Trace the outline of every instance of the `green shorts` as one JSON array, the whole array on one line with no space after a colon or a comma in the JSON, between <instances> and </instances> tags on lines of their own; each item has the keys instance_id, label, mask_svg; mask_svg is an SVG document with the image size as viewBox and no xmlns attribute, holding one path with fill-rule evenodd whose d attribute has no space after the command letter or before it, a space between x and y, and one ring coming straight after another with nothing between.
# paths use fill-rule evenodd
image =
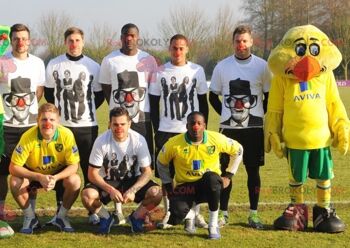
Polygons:
<instances>
[{"instance_id":1,"label":"green shorts","mask_svg":"<svg viewBox=\"0 0 350 248\"><path fill-rule=\"evenodd\" d=\"M304 150L292 149L288 148L287 151L288 160L291 170L291 174L296 182L300 182L304 183L308 177L313 179L328 180L334 178L333 166L333 162L330 150L330 147L326 147L319 149Z\"/></svg>"}]
</instances>

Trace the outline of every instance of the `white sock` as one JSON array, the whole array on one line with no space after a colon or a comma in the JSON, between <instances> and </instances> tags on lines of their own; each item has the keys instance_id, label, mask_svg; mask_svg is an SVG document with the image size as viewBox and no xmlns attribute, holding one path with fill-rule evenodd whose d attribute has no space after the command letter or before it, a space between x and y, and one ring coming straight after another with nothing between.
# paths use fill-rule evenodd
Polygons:
<instances>
[{"instance_id":1,"label":"white sock","mask_svg":"<svg viewBox=\"0 0 350 248\"><path fill-rule=\"evenodd\" d=\"M109 212L108 212L102 205L100 209L97 213L97 215L102 218L108 219L110 216Z\"/></svg>"},{"instance_id":2,"label":"white sock","mask_svg":"<svg viewBox=\"0 0 350 248\"><path fill-rule=\"evenodd\" d=\"M35 211L36 205L36 199L35 198L33 199L29 199L30 205L32 207L33 211Z\"/></svg>"},{"instance_id":3,"label":"white sock","mask_svg":"<svg viewBox=\"0 0 350 248\"><path fill-rule=\"evenodd\" d=\"M57 216L61 218L65 218L65 217L67 214L68 209L66 209L62 204L57 214Z\"/></svg>"},{"instance_id":4,"label":"white sock","mask_svg":"<svg viewBox=\"0 0 350 248\"><path fill-rule=\"evenodd\" d=\"M164 209L166 212L169 211L169 200L167 196L163 196L163 201Z\"/></svg>"},{"instance_id":5,"label":"white sock","mask_svg":"<svg viewBox=\"0 0 350 248\"><path fill-rule=\"evenodd\" d=\"M221 211L224 216L228 216L228 211L227 210L225 211Z\"/></svg>"},{"instance_id":6,"label":"white sock","mask_svg":"<svg viewBox=\"0 0 350 248\"><path fill-rule=\"evenodd\" d=\"M214 211L210 211L209 209L209 227L218 227L218 216L219 210Z\"/></svg>"},{"instance_id":7,"label":"white sock","mask_svg":"<svg viewBox=\"0 0 350 248\"><path fill-rule=\"evenodd\" d=\"M122 203L118 202L117 204L115 201L114 205L115 203L115 213L119 213L122 214Z\"/></svg>"},{"instance_id":8,"label":"white sock","mask_svg":"<svg viewBox=\"0 0 350 248\"><path fill-rule=\"evenodd\" d=\"M257 210L254 210L250 209L250 214L257 214Z\"/></svg>"},{"instance_id":9,"label":"white sock","mask_svg":"<svg viewBox=\"0 0 350 248\"><path fill-rule=\"evenodd\" d=\"M193 206L187 214L185 218L186 219L194 219L195 217L195 211Z\"/></svg>"},{"instance_id":10,"label":"white sock","mask_svg":"<svg viewBox=\"0 0 350 248\"><path fill-rule=\"evenodd\" d=\"M200 204L196 205L194 209L195 209L195 214L196 216L200 214Z\"/></svg>"},{"instance_id":11,"label":"white sock","mask_svg":"<svg viewBox=\"0 0 350 248\"><path fill-rule=\"evenodd\" d=\"M35 217L35 213L30 204L27 208L23 209L24 216L27 217L33 218Z\"/></svg>"}]
</instances>

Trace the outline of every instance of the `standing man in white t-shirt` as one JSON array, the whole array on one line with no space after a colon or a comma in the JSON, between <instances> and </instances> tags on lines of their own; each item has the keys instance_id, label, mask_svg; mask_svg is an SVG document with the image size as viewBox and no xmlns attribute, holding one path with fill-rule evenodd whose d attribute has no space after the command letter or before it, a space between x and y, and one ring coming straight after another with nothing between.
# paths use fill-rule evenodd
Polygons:
<instances>
[{"instance_id":1,"label":"standing man in white t-shirt","mask_svg":"<svg viewBox=\"0 0 350 248\"><path fill-rule=\"evenodd\" d=\"M45 79L45 67L43 62L40 58L28 53L30 42L30 30L25 24L16 24L11 27L10 35L12 51L5 54L0 60L0 93L2 96L4 111L4 140L6 140L5 149L5 154L1 157L0 172L0 219L6 219L6 214L4 210L5 200L8 189L7 178L9 174L8 168L13 150L19 141L22 134L32 126L36 124L36 120L38 111L38 102L42 97Z\"/></svg>"},{"instance_id":2,"label":"standing man in white t-shirt","mask_svg":"<svg viewBox=\"0 0 350 248\"><path fill-rule=\"evenodd\" d=\"M115 107L110 111L109 118L109 129L99 136L95 142L89 160L90 164L89 169L89 177L90 183L86 185L81 194L83 204L90 212L95 213L100 217L100 226L97 233L104 234L108 234L114 222L114 218L103 205L111 201L123 204L134 202L139 204L136 210L131 213L128 218L132 232L142 232L145 230L144 225L145 218L148 213L158 205L161 200L161 189L156 183L152 181L151 157L144 137L138 133L130 129L131 123L131 118L127 110L122 107Z\"/></svg>"},{"instance_id":3,"label":"standing man in white t-shirt","mask_svg":"<svg viewBox=\"0 0 350 248\"><path fill-rule=\"evenodd\" d=\"M170 40L169 51L171 60L163 65L162 70L158 70L156 82L150 84L149 92L150 96L152 123L155 131L155 138L156 156L168 139L176 135L187 131L186 124L188 114L194 111L198 111L202 112L207 122L208 118L208 109L207 96L208 88L203 67L187 60L186 56L189 50L188 45L189 41L183 34L176 34ZM207 224L199 213L199 205L196 211L196 224L200 227L207 228ZM168 210L167 214L159 227L166 228L168 219L171 213ZM166 210L169 208L169 203L164 190L164 206ZM178 89L172 91L176 82ZM158 172L156 167L156 175L158 178ZM176 117L175 119L174 108L176 111ZM176 103L173 99L177 99Z\"/></svg>"},{"instance_id":4,"label":"standing man in white t-shirt","mask_svg":"<svg viewBox=\"0 0 350 248\"><path fill-rule=\"evenodd\" d=\"M89 57L83 54L84 42L84 33L80 28L74 27L69 27L64 34L64 43L66 47L66 53L50 60L47 66L46 71L45 97L48 102L54 103L60 111L60 122L63 126L67 127L73 132L78 148L81 159L80 164L83 174L85 186L88 182L88 170L89 162L88 158L98 133L98 125L96 115L97 108L101 105L104 100L103 92L98 80L100 65ZM98 216L92 216L89 221L95 223L98 221ZM57 203L60 203L62 196L57 191Z\"/></svg>"},{"instance_id":5,"label":"standing man in white t-shirt","mask_svg":"<svg viewBox=\"0 0 350 248\"><path fill-rule=\"evenodd\" d=\"M234 54L224 59L218 63L214 69L211 81L209 100L216 112L221 115L220 124L220 131L227 136L240 142L244 149L243 162L245 166L248 177L247 183L250 203L250 213L247 221L252 228L263 229L263 226L257 212L261 184L260 180L259 167L264 165L264 151L263 122L264 112L266 112L268 93L270 86L270 73L268 69L266 61L252 54L251 49L253 42L251 28L245 25L241 25L236 28L233 33L233 44ZM228 203L232 184L232 180L229 186L222 191L220 204L221 216L220 221L221 226L228 223ZM222 172L227 165L229 159L226 154L222 154L221 160ZM222 97L222 103L219 98L220 94Z\"/></svg>"},{"instance_id":6,"label":"standing man in white t-shirt","mask_svg":"<svg viewBox=\"0 0 350 248\"><path fill-rule=\"evenodd\" d=\"M144 136L147 142L152 158L154 157L153 142L153 134L150 116L150 108L148 92L150 82L154 80L154 73L157 69L157 65L155 59L147 53L138 49L139 29L135 24L129 23L123 26L121 30L121 42L122 46L120 50L114 51L105 57L102 62L99 79L110 109L121 106L127 109L132 120L131 128ZM123 219L120 205L117 206L119 219Z\"/></svg>"}]
</instances>

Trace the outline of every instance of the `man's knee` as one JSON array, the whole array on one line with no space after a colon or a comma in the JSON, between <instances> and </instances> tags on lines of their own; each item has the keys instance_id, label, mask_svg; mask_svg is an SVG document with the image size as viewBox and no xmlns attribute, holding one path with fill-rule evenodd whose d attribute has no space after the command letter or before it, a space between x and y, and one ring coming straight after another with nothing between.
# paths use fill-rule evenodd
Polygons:
<instances>
[{"instance_id":1,"label":"man's knee","mask_svg":"<svg viewBox=\"0 0 350 248\"><path fill-rule=\"evenodd\" d=\"M78 174L74 174L64 179L63 180L63 185L65 189L75 190L79 190L81 185L81 180Z\"/></svg>"},{"instance_id":2,"label":"man's knee","mask_svg":"<svg viewBox=\"0 0 350 248\"><path fill-rule=\"evenodd\" d=\"M21 188L23 188L25 183L25 179L23 178L12 176L10 176L10 178L9 183L11 192L16 193L18 193L19 192ZM29 184L28 182L27 184Z\"/></svg>"},{"instance_id":3,"label":"man's knee","mask_svg":"<svg viewBox=\"0 0 350 248\"><path fill-rule=\"evenodd\" d=\"M221 177L217 174L213 172L208 172L204 173L202 178L203 182L203 184L208 186L211 192L212 191L220 191L222 188L222 181Z\"/></svg>"},{"instance_id":4,"label":"man's knee","mask_svg":"<svg viewBox=\"0 0 350 248\"><path fill-rule=\"evenodd\" d=\"M182 201L170 201L170 210L171 214L168 223L172 225L176 225L181 223L183 221L190 210L188 204Z\"/></svg>"}]
</instances>

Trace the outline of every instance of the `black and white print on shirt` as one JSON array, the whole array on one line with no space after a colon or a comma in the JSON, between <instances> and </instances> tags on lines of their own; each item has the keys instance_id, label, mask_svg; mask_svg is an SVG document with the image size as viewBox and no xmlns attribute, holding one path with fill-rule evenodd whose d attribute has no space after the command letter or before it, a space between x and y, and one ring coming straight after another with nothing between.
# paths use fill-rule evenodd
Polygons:
<instances>
[{"instance_id":1,"label":"black and white print on shirt","mask_svg":"<svg viewBox=\"0 0 350 248\"><path fill-rule=\"evenodd\" d=\"M136 176L137 163L137 156L135 155L131 156L131 159L126 153L123 157L123 158L118 161L116 153L112 153L111 156L111 160L108 159L108 154L105 155L103 162L103 166L105 174L104 180L109 181L116 181L121 182L124 178L128 179L133 178Z\"/></svg>"}]
</instances>

